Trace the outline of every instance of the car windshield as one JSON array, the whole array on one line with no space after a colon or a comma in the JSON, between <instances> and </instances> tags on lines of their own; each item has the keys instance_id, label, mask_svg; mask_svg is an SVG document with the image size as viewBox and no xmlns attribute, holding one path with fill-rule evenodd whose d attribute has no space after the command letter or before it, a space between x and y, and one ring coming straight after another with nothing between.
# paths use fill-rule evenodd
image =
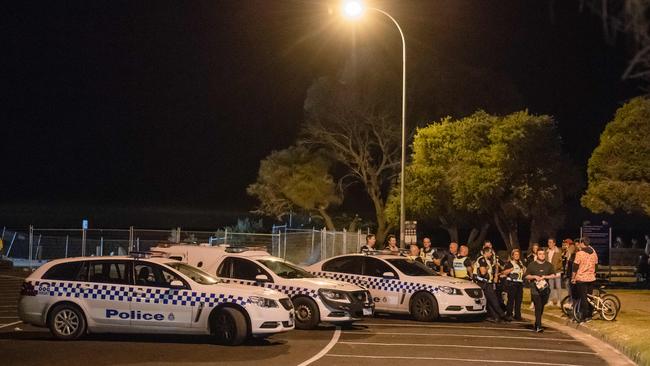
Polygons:
<instances>
[{"instance_id":1,"label":"car windshield","mask_svg":"<svg viewBox=\"0 0 650 366\"><path fill-rule=\"evenodd\" d=\"M283 278L289 279L302 278L314 278L315 276L306 271L299 267L291 263L285 261L272 259L263 259L258 261L279 276Z\"/></svg>"},{"instance_id":2,"label":"car windshield","mask_svg":"<svg viewBox=\"0 0 650 366\"><path fill-rule=\"evenodd\" d=\"M210 285L222 282L217 278L197 268L187 264L175 261L176 262L164 263L168 266L178 271L191 279L197 283L204 285Z\"/></svg>"},{"instance_id":3,"label":"car windshield","mask_svg":"<svg viewBox=\"0 0 650 366\"><path fill-rule=\"evenodd\" d=\"M432 270L430 268L419 262L405 258L403 259L387 259L388 262L394 266L400 271L409 276L436 276L437 274Z\"/></svg>"}]
</instances>

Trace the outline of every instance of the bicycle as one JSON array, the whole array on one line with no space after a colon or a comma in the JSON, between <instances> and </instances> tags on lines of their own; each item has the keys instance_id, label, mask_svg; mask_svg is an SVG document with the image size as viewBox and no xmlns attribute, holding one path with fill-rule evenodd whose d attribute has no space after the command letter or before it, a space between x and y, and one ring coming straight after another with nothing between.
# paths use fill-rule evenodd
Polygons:
<instances>
[{"instance_id":1,"label":"bicycle","mask_svg":"<svg viewBox=\"0 0 650 366\"><path fill-rule=\"evenodd\" d=\"M599 314L602 319L609 321L614 321L620 312L621 304L620 300L616 295L605 292L604 285L595 290L596 293L587 295L587 299L594 312ZM564 314L568 317L578 321L578 319L583 319L580 313L580 299L574 303L571 303L571 298L567 295L561 302L560 306Z\"/></svg>"}]
</instances>

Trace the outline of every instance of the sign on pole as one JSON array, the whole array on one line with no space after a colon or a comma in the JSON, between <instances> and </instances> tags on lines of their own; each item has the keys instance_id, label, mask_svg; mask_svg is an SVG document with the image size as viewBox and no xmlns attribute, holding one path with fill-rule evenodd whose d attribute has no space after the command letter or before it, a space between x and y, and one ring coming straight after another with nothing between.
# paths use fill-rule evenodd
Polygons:
<instances>
[{"instance_id":1,"label":"sign on pole","mask_svg":"<svg viewBox=\"0 0 650 366\"><path fill-rule=\"evenodd\" d=\"M409 245L412 244L417 244L417 221L405 221L405 234L404 238L405 244Z\"/></svg>"},{"instance_id":2,"label":"sign on pole","mask_svg":"<svg viewBox=\"0 0 650 366\"><path fill-rule=\"evenodd\" d=\"M610 264L611 234L611 226L605 222L600 225L593 225L587 222L581 228L581 237L585 237L589 239L589 243L597 253L599 261L599 264L608 265Z\"/></svg>"}]
</instances>

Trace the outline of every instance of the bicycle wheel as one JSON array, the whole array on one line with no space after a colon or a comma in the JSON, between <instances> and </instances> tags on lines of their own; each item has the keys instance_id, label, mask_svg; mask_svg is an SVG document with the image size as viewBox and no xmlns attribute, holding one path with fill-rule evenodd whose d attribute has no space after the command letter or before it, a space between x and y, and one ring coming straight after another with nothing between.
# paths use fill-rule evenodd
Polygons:
<instances>
[{"instance_id":1,"label":"bicycle wheel","mask_svg":"<svg viewBox=\"0 0 650 366\"><path fill-rule=\"evenodd\" d=\"M565 296L562 300L560 304L562 310L564 314L565 315L570 318L573 314L572 303L570 296Z\"/></svg>"},{"instance_id":2,"label":"bicycle wheel","mask_svg":"<svg viewBox=\"0 0 650 366\"><path fill-rule=\"evenodd\" d=\"M615 320L619 312L619 310L616 305L617 305L615 301L611 298L603 298L602 301L602 308L600 312L601 318L608 321L612 321Z\"/></svg>"},{"instance_id":3,"label":"bicycle wheel","mask_svg":"<svg viewBox=\"0 0 650 366\"><path fill-rule=\"evenodd\" d=\"M607 293L606 294L602 294L601 297L603 300L604 301L606 299L611 299L616 305L617 312L618 311L620 311L621 307L621 303L619 298L616 295Z\"/></svg>"},{"instance_id":4,"label":"bicycle wheel","mask_svg":"<svg viewBox=\"0 0 650 366\"><path fill-rule=\"evenodd\" d=\"M573 302L572 313L573 319L577 321L578 322L582 321L583 319L581 311L581 299L575 299Z\"/></svg>"}]
</instances>

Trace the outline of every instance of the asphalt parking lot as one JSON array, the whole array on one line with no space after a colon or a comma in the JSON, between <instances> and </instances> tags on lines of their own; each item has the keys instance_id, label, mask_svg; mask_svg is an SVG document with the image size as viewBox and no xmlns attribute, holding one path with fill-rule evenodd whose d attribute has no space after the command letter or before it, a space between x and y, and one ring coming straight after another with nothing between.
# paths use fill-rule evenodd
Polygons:
<instances>
[{"instance_id":1,"label":"asphalt parking lot","mask_svg":"<svg viewBox=\"0 0 650 366\"><path fill-rule=\"evenodd\" d=\"M0 357L3 365L42 365L55 363L69 365L187 365L256 365L262 362L266 365L375 365L379 364L404 365L556 365L602 365L607 364L593 349L557 329L549 328L542 334L532 333L527 322L516 322L504 325L482 322L444 320L432 323L415 322L405 317L381 316L364 320L351 327L341 329L331 326L324 326L317 330L307 331L295 331L262 340L253 340L240 347L225 347L212 344L209 337L145 335L90 335L81 340L68 342L54 340L46 329L34 327L18 322L16 307L21 280L19 276L0 274Z\"/></svg>"}]
</instances>

